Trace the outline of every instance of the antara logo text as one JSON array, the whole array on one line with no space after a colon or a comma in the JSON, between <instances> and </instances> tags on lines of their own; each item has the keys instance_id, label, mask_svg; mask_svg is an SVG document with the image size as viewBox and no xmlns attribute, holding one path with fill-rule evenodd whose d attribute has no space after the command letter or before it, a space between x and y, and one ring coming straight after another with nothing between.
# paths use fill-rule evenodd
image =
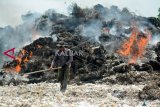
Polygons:
<instances>
[{"instance_id":1,"label":"antara logo text","mask_svg":"<svg viewBox=\"0 0 160 107\"><path fill-rule=\"evenodd\" d=\"M9 57L10 58L14 60L15 59L14 52L15 48L10 49L3 52L4 55Z\"/></svg>"}]
</instances>

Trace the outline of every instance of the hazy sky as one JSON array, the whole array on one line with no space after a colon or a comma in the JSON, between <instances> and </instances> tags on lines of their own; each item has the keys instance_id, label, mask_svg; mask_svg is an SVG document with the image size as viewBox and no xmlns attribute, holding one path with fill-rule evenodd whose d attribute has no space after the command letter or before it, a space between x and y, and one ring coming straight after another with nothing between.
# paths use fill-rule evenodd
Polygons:
<instances>
[{"instance_id":1,"label":"hazy sky","mask_svg":"<svg viewBox=\"0 0 160 107\"><path fill-rule=\"evenodd\" d=\"M136 12L136 14L143 16L157 16L158 12L158 8L160 8L160 0L0 0L0 27L3 27L9 25L15 26L21 23L21 15L26 13L29 11L34 12L38 12L42 13L44 12L48 9L54 9L58 12L66 14L68 13L68 6L73 3L76 3L82 7L91 7L96 4L98 4L98 3L108 7L112 5L117 5L121 10L123 7L127 7L130 11L135 12Z\"/></svg>"}]
</instances>

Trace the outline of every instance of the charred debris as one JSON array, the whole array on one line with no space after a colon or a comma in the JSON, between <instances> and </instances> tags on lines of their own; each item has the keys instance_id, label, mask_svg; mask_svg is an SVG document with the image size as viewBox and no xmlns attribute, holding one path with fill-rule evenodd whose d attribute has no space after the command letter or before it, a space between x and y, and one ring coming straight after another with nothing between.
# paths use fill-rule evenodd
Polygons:
<instances>
[{"instance_id":1,"label":"charred debris","mask_svg":"<svg viewBox=\"0 0 160 107\"><path fill-rule=\"evenodd\" d=\"M114 6L107 8L99 4L90 9L82 9L75 4L71 13L69 16L62 15L51 10L48 10L45 14L40 17L36 19L34 26L34 32L36 32L33 36L37 34L42 35L49 35L47 36L38 38L28 45L24 46L19 52L15 60L3 64L0 80L1 85L7 85L11 83L17 85L20 83L35 83L43 81L50 82L57 82L57 70L53 71L41 72L29 75L27 79L23 74L48 69L54 56L54 53L56 49L56 44L62 41L66 42L71 50L76 51L82 51L84 55L74 55L74 60L72 64L70 76L71 81L70 83L82 84L87 82L92 83L117 84L150 84L154 83L154 87L150 86L145 86L144 91L139 93L139 98L144 99L160 99L159 97L160 95L150 95L153 94L160 93L159 89L160 87L160 42L156 43L154 41L150 43L154 37L160 38L160 20L153 17L149 18L138 16L133 13L129 12L127 8L121 10ZM127 35L130 35L135 28L137 37L135 41L134 39L132 46L127 45L130 49L129 53L122 54L118 52L123 48L123 44L128 43L125 41L132 39ZM150 32L151 36L141 50L138 44L141 44L137 38L142 38L141 40L147 37L145 31L145 29ZM153 90L157 90L159 92L153 93L149 93ZM139 54L139 52L143 53L139 56L133 56ZM129 59L133 61L133 60L135 61L130 63ZM16 74L12 73L16 71ZM136 47L136 49L132 49Z\"/></svg>"}]
</instances>

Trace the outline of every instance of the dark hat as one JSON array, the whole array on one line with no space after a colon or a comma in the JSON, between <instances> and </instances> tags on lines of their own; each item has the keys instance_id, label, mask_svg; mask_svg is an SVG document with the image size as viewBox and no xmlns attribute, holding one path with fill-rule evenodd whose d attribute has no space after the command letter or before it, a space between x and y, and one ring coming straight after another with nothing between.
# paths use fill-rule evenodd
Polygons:
<instances>
[{"instance_id":1,"label":"dark hat","mask_svg":"<svg viewBox=\"0 0 160 107\"><path fill-rule=\"evenodd\" d=\"M59 41L56 46L59 47L64 47L68 46L66 42L63 41Z\"/></svg>"}]
</instances>

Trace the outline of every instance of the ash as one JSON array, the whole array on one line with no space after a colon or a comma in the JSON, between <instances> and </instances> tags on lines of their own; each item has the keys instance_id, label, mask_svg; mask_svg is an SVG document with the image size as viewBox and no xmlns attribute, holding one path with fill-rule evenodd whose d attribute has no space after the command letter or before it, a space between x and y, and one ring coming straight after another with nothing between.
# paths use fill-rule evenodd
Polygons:
<instances>
[{"instance_id":1,"label":"ash","mask_svg":"<svg viewBox=\"0 0 160 107\"><path fill-rule=\"evenodd\" d=\"M33 84L14 86L8 86L0 87L1 94L0 99L0 105L4 107L54 107L89 107L107 107L105 106L112 107L143 107L144 100L140 101L136 98L137 95L139 91L143 89L144 85L108 85L96 84L92 84L74 85L76 84L69 85L68 89L65 93L61 93L59 90L59 84L50 83L46 83L42 82L44 83ZM159 106L160 102L159 100L155 100L153 101L145 101L147 107L157 107Z\"/></svg>"}]
</instances>

